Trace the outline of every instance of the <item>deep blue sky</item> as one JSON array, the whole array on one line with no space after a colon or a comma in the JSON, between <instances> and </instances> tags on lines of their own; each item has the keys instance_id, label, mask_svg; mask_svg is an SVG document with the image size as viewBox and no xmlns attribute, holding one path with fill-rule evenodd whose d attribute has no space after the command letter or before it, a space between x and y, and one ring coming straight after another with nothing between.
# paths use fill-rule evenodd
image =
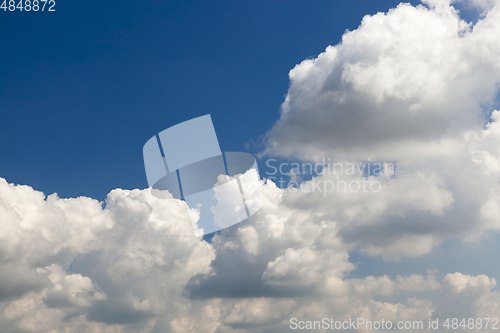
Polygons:
<instances>
[{"instance_id":1,"label":"deep blue sky","mask_svg":"<svg viewBox=\"0 0 500 333\"><path fill-rule=\"evenodd\" d=\"M48 194L56 192L62 197L89 196L102 200L112 188L147 188L142 156L142 146L152 136L162 130L178 123L207 113L211 113L222 150L259 152L261 138L278 118L280 105L287 91L289 70L306 58L315 57L329 45L338 43L345 29L356 29L364 15L384 11L397 5L400 1L322 1L318 0L250 1L56 1L56 12L0 12L0 157L0 176L12 183L29 185Z\"/></svg>"}]
</instances>

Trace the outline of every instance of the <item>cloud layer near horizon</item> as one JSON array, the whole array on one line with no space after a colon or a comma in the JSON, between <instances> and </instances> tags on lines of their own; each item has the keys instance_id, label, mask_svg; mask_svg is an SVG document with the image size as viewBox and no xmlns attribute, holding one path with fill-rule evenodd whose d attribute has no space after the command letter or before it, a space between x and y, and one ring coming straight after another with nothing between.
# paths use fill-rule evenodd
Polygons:
<instances>
[{"instance_id":1,"label":"cloud layer near horizon","mask_svg":"<svg viewBox=\"0 0 500 333\"><path fill-rule=\"evenodd\" d=\"M349 259L350 245L344 242L339 231L341 224L323 217L321 212L297 206L287 198L288 193L269 182L263 186L264 200L262 209L247 223L239 227L235 237L214 236L212 243L186 234L179 236L183 228L192 232L186 205L182 201L158 199L147 190L113 190L107 197L105 206L89 198L60 199L55 194L47 197L27 186L15 186L0 178L0 281L0 325L4 332L63 332L67 330L81 332L272 332L286 330L292 317L313 320L332 317L338 320L360 317L376 320L426 320L434 315L496 316L500 296L493 289L497 281L484 275L472 276L460 273L449 274L440 282L432 270L424 274L369 276L350 279L349 274L357 268ZM412 294L405 303L377 301L378 296L390 297L401 293ZM424 295L428 292L439 292L438 302L433 302Z\"/></svg>"}]
</instances>

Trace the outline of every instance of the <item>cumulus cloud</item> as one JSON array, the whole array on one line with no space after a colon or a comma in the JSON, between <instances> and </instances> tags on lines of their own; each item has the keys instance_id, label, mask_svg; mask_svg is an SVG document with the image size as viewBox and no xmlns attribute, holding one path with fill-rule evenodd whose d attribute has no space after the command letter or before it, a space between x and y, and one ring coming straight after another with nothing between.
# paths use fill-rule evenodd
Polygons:
<instances>
[{"instance_id":1,"label":"cumulus cloud","mask_svg":"<svg viewBox=\"0 0 500 333\"><path fill-rule=\"evenodd\" d=\"M351 279L350 282L354 286L354 290L358 293L367 293L372 295L376 294L381 295L392 295L403 291L420 292L431 290L435 290L440 288L440 284L432 272L426 277L416 274L406 277L398 275L395 280L392 279L387 275L379 277L369 276L363 279Z\"/></svg>"},{"instance_id":2,"label":"cumulus cloud","mask_svg":"<svg viewBox=\"0 0 500 333\"><path fill-rule=\"evenodd\" d=\"M485 276L469 276L456 273L446 276L441 283L433 270L426 275L368 276L361 278L349 278L357 265L349 261L350 245L344 242L335 221L326 219L321 213L286 203L287 192L270 182L263 185L263 206L246 224L234 226L236 236L215 235L210 244L194 236L187 207L183 201L158 199L147 190L113 190L103 204L88 198L61 199L54 195L48 197L28 187L9 184L2 179L0 183L1 222L0 233L3 238L0 264L2 292L0 302L0 324L4 332L62 332L66 330L88 332L267 332L286 330L292 317L313 320L334 317L339 320L361 317L373 320L422 320L437 315L457 314L456 299L463 298L459 313L485 313L499 302L496 292L492 291L496 281ZM403 303L382 302L374 297L396 295L409 292L413 295ZM83 229L87 224L89 231L86 237L74 237L71 242L62 242ZM424 297L426 292L440 292L438 303ZM17 249L16 256L12 255L12 249Z\"/></svg>"},{"instance_id":3,"label":"cumulus cloud","mask_svg":"<svg viewBox=\"0 0 500 333\"><path fill-rule=\"evenodd\" d=\"M364 17L358 29L345 33L339 45L329 46L317 58L305 60L289 72L291 85L281 109L280 118L267 135L267 153L316 160L326 156L357 158L399 159L452 153L462 148L454 142L455 135L469 129L481 128L487 119L500 82L500 43L498 39L500 9L496 5L474 26L461 19L457 11L445 1L429 1L429 6L402 4L388 12Z\"/></svg>"},{"instance_id":4,"label":"cumulus cloud","mask_svg":"<svg viewBox=\"0 0 500 333\"><path fill-rule=\"evenodd\" d=\"M210 262L215 256L213 248L207 243L189 235L193 232L185 204L179 201L158 199L146 191L135 191L114 190L108 195L105 207L98 201L83 197L71 199L60 199L55 194L48 197L26 186L15 186L0 178L0 216L2 290L0 301L3 309L1 319L3 331L19 332L24 331L39 332L66 329L96 332L120 325L141 323L145 327L154 327L156 320L151 319L165 312L177 313L182 287L193 275L210 271Z\"/></svg>"},{"instance_id":5,"label":"cumulus cloud","mask_svg":"<svg viewBox=\"0 0 500 333\"><path fill-rule=\"evenodd\" d=\"M500 6L497 1L478 1L471 4L486 12L474 25L463 20L457 10L446 0L429 0L418 6L403 3L385 13L365 16L357 29L345 33L340 44L329 46L317 58L305 60L290 71L290 86L277 122L267 134L264 156L274 155L305 161L321 162L325 159L341 163L357 161L389 161L397 166L396 175L371 177L365 175L323 174L302 186L307 191L314 189L314 182L329 183L375 181L382 185L379 193L352 191L348 193L326 193L326 186L306 195L301 191L288 195L284 202L321 212L324 218L334 221L344 242L359 245L364 253L395 260L405 256L421 256L430 252L445 240L456 237L477 241L485 231L498 229L500 158L498 135L499 112L493 109L498 103L500 80L500 43L497 37L500 32Z\"/></svg>"},{"instance_id":6,"label":"cumulus cloud","mask_svg":"<svg viewBox=\"0 0 500 333\"><path fill-rule=\"evenodd\" d=\"M500 296L497 291L492 290L496 284L496 280L485 275L472 276L456 272L458 273L448 274L443 280L443 288L440 294L437 308L436 315L443 318L449 317L470 318L497 318L500 311Z\"/></svg>"}]
</instances>

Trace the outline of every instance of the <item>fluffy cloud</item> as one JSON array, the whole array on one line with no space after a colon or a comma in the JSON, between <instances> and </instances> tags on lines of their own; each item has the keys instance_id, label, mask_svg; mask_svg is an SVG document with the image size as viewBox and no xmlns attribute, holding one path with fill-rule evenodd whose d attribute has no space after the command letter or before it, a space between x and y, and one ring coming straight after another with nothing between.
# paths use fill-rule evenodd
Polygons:
<instances>
[{"instance_id":1,"label":"fluffy cloud","mask_svg":"<svg viewBox=\"0 0 500 333\"><path fill-rule=\"evenodd\" d=\"M426 277L416 274L406 277L400 276L398 275L395 280L392 279L387 275L380 277L369 276L363 279L351 279L350 282L353 286L355 291L358 293L367 293L371 295L377 294L378 295L389 295L396 294L403 291L418 292L439 289L440 285L432 272Z\"/></svg>"},{"instance_id":2,"label":"fluffy cloud","mask_svg":"<svg viewBox=\"0 0 500 333\"><path fill-rule=\"evenodd\" d=\"M499 297L492 289L496 281L485 276L469 276L458 273L450 274L440 283L432 270L427 275L369 276L358 278L348 277L357 267L349 259L350 245L344 242L335 221L326 219L321 213L286 203L287 192L271 182L263 185L263 207L247 224L234 226L236 236L215 235L211 243L187 234L193 233L187 208L182 201L158 199L147 190L115 190L110 193L104 205L88 198L61 199L54 195L46 197L28 187L8 184L2 179L0 183L1 225L2 244L0 268L1 274L0 325L4 332L164 332L276 332L288 329L291 317L306 320L362 318L373 320L426 320L431 316L459 314L495 315ZM392 296L407 292L413 295L403 303L375 300L376 296ZM438 303L419 296L429 292L440 292ZM86 225L88 229L85 237L76 236Z\"/></svg>"},{"instance_id":3,"label":"fluffy cloud","mask_svg":"<svg viewBox=\"0 0 500 333\"><path fill-rule=\"evenodd\" d=\"M54 194L45 199L43 194L25 186L13 186L0 178L0 235L2 247L0 253L2 278L0 298L3 312L0 318L3 331L21 332L28 331L34 332L74 330L93 332L104 331L112 327L118 332L124 324L133 324L128 331L135 332L138 326L154 328L158 315L169 312L176 316L183 286L193 275L208 272L210 263L215 256L213 248L207 243L192 236L192 229L185 204L179 201L158 199L146 191L135 191L114 190L109 194L104 209L101 202L88 198L60 199Z\"/></svg>"},{"instance_id":4,"label":"fluffy cloud","mask_svg":"<svg viewBox=\"0 0 500 333\"><path fill-rule=\"evenodd\" d=\"M461 19L458 11L446 0L430 0L421 5L401 4L387 12L365 17L357 30L345 32L339 44L327 47L317 58L305 60L290 71L290 86L278 121L266 135L266 149L263 155L275 155L307 161L320 162L325 159L341 163L357 161L389 161L397 166L396 175L371 177L342 174L323 174L302 186L307 190L314 189L314 182L328 183L375 181L382 185L380 193L325 193L326 186L306 195L301 190L285 198L285 203L313 209L326 219L334 221L344 242L362 246L362 252L371 255L380 255L387 259L425 255L447 239L458 237L477 241L485 231L498 229L500 163L499 112L492 109L498 102L498 88L500 84L500 32L500 6L497 1L478 1L469 4L485 12L474 25Z\"/></svg>"},{"instance_id":5,"label":"fluffy cloud","mask_svg":"<svg viewBox=\"0 0 500 333\"><path fill-rule=\"evenodd\" d=\"M470 129L481 128L491 112L489 108L494 101L500 80L500 41L496 37L500 28L500 8L496 5L483 18L473 26L460 19L457 11L444 1L429 1L429 6L402 4L388 12L364 17L359 29L345 33L338 45L329 47L315 59L305 60L289 72L291 84L281 110L280 119L267 135L267 153L284 156L297 156L304 159L318 160L325 156L356 158L399 159L452 153L461 147L454 142L456 134Z\"/></svg>"},{"instance_id":6,"label":"fluffy cloud","mask_svg":"<svg viewBox=\"0 0 500 333\"><path fill-rule=\"evenodd\" d=\"M443 280L443 288L440 294L437 308L436 315L442 318L452 317L465 318L498 318L500 311L500 296L497 291L491 290L496 286L496 281L484 275L472 276L459 273L453 273L446 276Z\"/></svg>"}]
</instances>

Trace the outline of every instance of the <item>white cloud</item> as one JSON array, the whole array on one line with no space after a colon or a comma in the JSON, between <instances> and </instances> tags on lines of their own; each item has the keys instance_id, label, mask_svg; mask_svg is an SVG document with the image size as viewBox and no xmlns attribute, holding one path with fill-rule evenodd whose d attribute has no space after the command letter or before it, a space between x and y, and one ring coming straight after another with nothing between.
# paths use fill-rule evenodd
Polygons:
<instances>
[{"instance_id":1,"label":"white cloud","mask_svg":"<svg viewBox=\"0 0 500 333\"><path fill-rule=\"evenodd\" d=\"M416 274L407 277L397 276L395 280L391 279L388 275L378 277L370 276L363 279L351 279L350 282L353 286L355 291L358 293L366 293L372 295L391 295L400 293L401 291L420 292L439 289L440 284L432 272L426 277Z\"/></svg>"},{"instance_id":2,"label":"white cloud","mask_svg":"<svg viewBox=\"0 0 500 333\"><path fill-rule=\"evenodd\" d=\"M104 209L98 201L83 197L72 199L60 199L54 194L45 199L43 194L25 186L14 186L0 179L0 234L2 247L0 251L0 272L3 272L1 286L6 289L0 296L3 312L0 318L0 326L6 327L5 332L36 332L63 331L65 327L73 331L80 327L82 331L94 332L111 328L119 332L121 326L127 324L131 325L127 331L136 332L135 324L143 327L154 326L160 314L170 312L175 316L176 306L183 303L181 294L183 286L193 275L208 272L210 263L215 256L213 248L207 243L191 235L192 229L185 204L180 201L158 199L146 191L114 190L109 194Z\"/></svg>"},{"instance_id":3,"label":"white cloud","mask_svg":"<svg viewBox=\"0 0 500 333\"><path fill-rule=\"evenodd\" d=\"M465 130L481 128L490 112L500 81L500 42L498 38L500 9L496 6L480 21L473 26L461 20L456 10L444 1L433 1L431 8L402 4L388 12L364 17L359 29L345 33L338 45L329 47L315 59L305 60L290 71L290 85L287 96L282 106L280 119L267 134L267 153L284 156L297 156L304 159L318 160L327 155L338 158L411 159L455 153L462 148L455 143L455 136Z\"/></svg>"},{"instance_id":4,"label":"white cloud","mask_svg":"<svg viewBox=\"0 0 500 333\"><path fill-rule=\"evenodd\" d=\"M12 186L1 180L0 185L2 215L0 229L2 235L19 235L10 242L10 248L2 248L0 270L11 275L1 275L3 287L19 291L0 294L0 324L4 332L62 332L66 330L85 332L254 332L286 330L292 317L313 320L334 317L338 319L361 317L377 320L423 320L435 314L455 314L457 299L463 297L462 313L491 314L491 307L498 307L498 295L491 290L496 281L485 276L472 277L455 272L439 283L433 271L426 275L372 276L349 279L349 274L357 267L349 261L350 246L344 243L335 222L327 219L322 214L303 207L295 207L286 201L287 193L270 182L263 186L263 207L249 223L237 227L237 237L215 236L211 245L196 237L179 236L179 230L192 228L186 207L180 200L162 200L151 195L148 190L114 190L108 196L105 207L88 198L62 199L53 196L45 200L43 195L25 186ZM97 231L59 247L59 240L67 238L81 228L83 223L93 227ZM415 294L404 303L379 302L373 297L397 295L403 293ZM418 295L427 292L441 292L438 304ZM58 211L63 220L49 219ZM19 249L16 256L9 256L12 248ZM281 226L278 234L274 228L277 222ZM54 222L67 228L53 228ZM41 223L30 221L35 216Z\"/></svg>"},{"instance_id":5,"label":"white cloud","mask_svg":"<svg viewBox=\"0 0 500 333\"><path fill-rule=\"evenodd\" d=\"M483 275L473 276L462 274L458 273L448 274L443 280L443 289L440 294L436 316L437 315L444 318L448 317L467 318L497 318L500 310L500 296L497 291L491 290L496 284L495 279L491 279L487 276Z\"/></svg>"},{"instance_id":6,"label":"white cloud","mask_svg":"<svg viewBox=\"0 0 500 333\"><path fill-rule=\"evenodd\" d=\"M305 60L290 71L290 86L278 121L266 135L266 154L319 162L325 158L340 163L359 161L388 161L397 164L396 176L369 177L367 181L378 181L382 184L380 193L328 193L317 191L306 194L300 191L287 195L283 202L287 205L314 210L324 218L334 222L344 242L361 246L362 252L392 260L407 256L418 257L428 253L448 239L458 237L468 240L479 240L486 230L498 229L500 158L499 112L492 109L498 102L500 79L500 7L496 1L478 1L475 5L487 11L475 25L461 19L457 10L447 0L436 0L417 6L401 4L387 12L365 17L357 30L345 32L339 45L330 46L314 59ZM315 182L335 182L337 175L322 175L305 184L304 189L311 190ZM364 177L340 175L340 181L365 181Z\"/></svg>"}]
</instances>

